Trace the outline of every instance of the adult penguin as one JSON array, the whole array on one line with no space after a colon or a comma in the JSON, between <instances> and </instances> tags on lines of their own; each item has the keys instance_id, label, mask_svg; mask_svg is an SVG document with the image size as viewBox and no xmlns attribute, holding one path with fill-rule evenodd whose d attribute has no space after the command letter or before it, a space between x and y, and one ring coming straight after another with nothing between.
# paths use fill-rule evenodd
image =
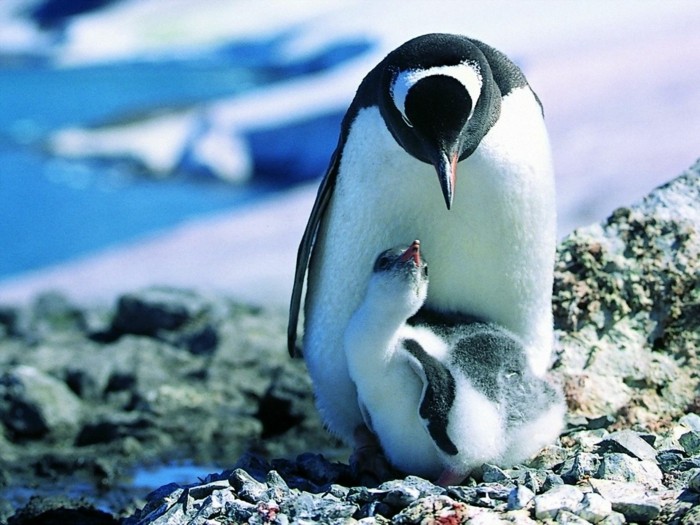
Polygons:
<instances>
[{"instance_id":1,"label":"adult penguin","mask_svg":"<svg viewBox=\"0 0 700 525\"><path fill-rule=\"evenodd\" d=\"M418 316L455 312L499 324L522 338L532 372L541 376L549 366L552 343L551 299L556 231L554 184L550 150L541 104L520 69L499 51L479 41L454 34L428 34L410 40L387 55L363 80L342 122L339 142L318 192L299 250L290 308L288 339L290 353L296 353L297 327L304 283L306 287L303 353L314 387L317 407L328 429L350 444L363 421L343 351L343 334L350 318L362 300L376 255L387 246L406 244L419 237L426 257L435 252L428 298Z\"/></svg>"}]
</instances>

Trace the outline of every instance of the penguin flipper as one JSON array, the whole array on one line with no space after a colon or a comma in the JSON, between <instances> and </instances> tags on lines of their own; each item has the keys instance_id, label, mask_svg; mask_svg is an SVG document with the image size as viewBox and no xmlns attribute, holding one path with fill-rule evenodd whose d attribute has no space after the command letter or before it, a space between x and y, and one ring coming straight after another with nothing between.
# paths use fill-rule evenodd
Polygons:
<instances>
[{"instance_id":1,"label":"penguin flipper","mask_svg":"<svg viewBox=\"0 0 700 525\"><path fill-rule=\"evenodd\" d=\"M302 293L316 237L334 190L338 167L339 149L333 153L329 167L321 183L307 224L298 249L293 287L290 304L287 335L288 341L288 350L291 357L301 356L301 351L296 345L298 324L301 307Z\"/></svg>"},{"instance_id":2,"label":"penguin flipper","mask_svg":"<svg viewBox=\"0 0 700 525\"><path fill-rule=\"evenodd\" d=\"M456 390L455 380L447 368L439 361L427 353L419 343L413 339L405 339L404 346L408 355L407 361L413 370L423 382L423 389L419 411L420 416L428 433L438 449L444 453L451 456L458 454L458 449L449 436L447 430L449 422L449 413L455 400Z\"/></svg>"}]
</instances>

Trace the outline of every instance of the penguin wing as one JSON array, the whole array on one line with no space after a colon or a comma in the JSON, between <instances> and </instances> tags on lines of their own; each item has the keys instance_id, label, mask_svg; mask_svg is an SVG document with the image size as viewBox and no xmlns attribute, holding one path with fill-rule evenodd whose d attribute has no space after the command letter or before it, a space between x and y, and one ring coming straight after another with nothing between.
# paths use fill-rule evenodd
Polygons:
<instances>
[{"instance_id":1,"label":"penguin wing","mask_svg":"<svg viewBox=\"0 0 700 525\"><path fill-rule=\"evenodd\" d=\"M456 392L455 380L447 368L439 361L427 353L419 343L413 339L406 339L403 343L408 355L408 363L424 384L419 410L419 414L431 438L440 450L449 455L458 455L458 449L448 435L449 413L455 400Z\"/></svg>"},{"instance_id":2,"label":"penguin wing","mask_svg":"<svg viewBox=\"0 0 700 525\"><path fill-rule=\"evenodd\" d=\"M334 190L339 161L339 147L333 154L329 167L321 183L308 221L298 249L294 281L290 304L287 335L288 341L288 351L292 357L301 356L301 350L296 346L297 334L297 329L301 307L302 293L315 240Z\"/></svg>"}]
</instances>

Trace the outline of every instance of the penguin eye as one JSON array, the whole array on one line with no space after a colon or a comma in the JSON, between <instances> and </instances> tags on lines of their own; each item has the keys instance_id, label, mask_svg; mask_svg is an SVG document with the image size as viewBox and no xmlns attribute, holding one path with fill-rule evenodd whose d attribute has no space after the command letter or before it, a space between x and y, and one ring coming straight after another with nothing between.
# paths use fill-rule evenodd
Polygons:
<instances>
[{"instance_id":1,"label":"penguin eye","mask_svg":"<svg viewBox=\"0 0 700 525\"><path fill-rule=\"evenodd\" d=\"M423 267L423 273L424 277L428 277L428 267L426 263Z\"/></svg>"},{"instance_id":2,"label":"penguin eye","mask_svg":"<svg viewBox=\"0 0 700 525\"><path fill-rule=\"evenodd\" d=\"M390 265L391 260L390 259L387 255L381 255L377 260L374 266L374 271L382 271L388 269Z\"/></svg>"}]
</instances>

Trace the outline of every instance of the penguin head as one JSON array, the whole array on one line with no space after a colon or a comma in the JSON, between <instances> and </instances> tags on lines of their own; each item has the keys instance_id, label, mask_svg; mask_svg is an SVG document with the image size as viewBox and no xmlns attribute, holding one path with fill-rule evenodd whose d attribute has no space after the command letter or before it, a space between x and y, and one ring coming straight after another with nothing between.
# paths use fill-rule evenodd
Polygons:
<instances>
[{"instance_id":1,"label":"penguin head","mask_svg":"<svg viewBox=\"0 0 700 525\"><path fill-rule=\"evenodd\" d=\"M451 207L455 190L457 163L472 154L494 121L500 107L500 99L496 100L492 75L488 62L480 49L469 39L459 35L432 34L422 36L405 43L387 56L380 96L380 110L394 139L412 156L435 167L447 209Z\"/></svg>"},{"instance_id":2,"label":"penguin head","mask_svg":"<svg viewBox=\"0 0 700 525\"><path fill-rule=\"evenodd\" d=\"M369 287L369 298L377 305L381 304L383 309L402 311L406 318L416 313L424 303L427 296L428 282L428 263L421 257L420 248L420 241L415 240L410 246L390 249L383 252L376 259Z\"/></svg>"}]
</instances>

